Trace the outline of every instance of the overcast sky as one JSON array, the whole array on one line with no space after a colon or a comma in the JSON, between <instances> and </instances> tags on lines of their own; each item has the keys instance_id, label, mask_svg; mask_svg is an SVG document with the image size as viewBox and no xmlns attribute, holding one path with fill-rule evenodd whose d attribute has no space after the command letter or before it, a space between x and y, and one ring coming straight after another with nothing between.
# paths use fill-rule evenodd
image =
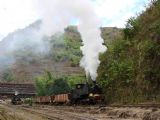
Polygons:
<instances>
[{"instance_id":1,"label":"overcast sky","mask_svg":"<svg viewBox=\"0 0 160 120\"><path fill-rule=\"evenodd\" d=\"M39 14L38 14L34 3L32 2L35 0L0 0L0 40L4 37L9 33L14 31L14 30L23 28L28 25L40 18ZM90 0L92 1L96 12L99 17L100 17L102 21L101 26L108 26L119 27L123 27L125 26L126 20L132 16L136 16L136 14L141 12L141 11L145 9L145 7L143 6L147 5L150 0ZM68 0L64 0L65 3Z\"/></svg>"}]
</instances>

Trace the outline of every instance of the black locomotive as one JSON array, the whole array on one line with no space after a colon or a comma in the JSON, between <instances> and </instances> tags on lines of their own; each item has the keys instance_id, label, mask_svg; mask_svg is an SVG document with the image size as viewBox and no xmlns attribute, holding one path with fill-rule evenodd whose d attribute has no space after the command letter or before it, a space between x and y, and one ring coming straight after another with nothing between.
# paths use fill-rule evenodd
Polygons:
<instances>
[{"instance_id":1,"label":"black locomotive","mask_svg":"<svg viewBox=\"0 0 160 120\"><path fill-rule=\"evenodd\" d=\"M84 84L77 84L75 88L75 90L74 88L71 92L71 103L75 104L80 103L93 103L102 102L104 101L104 97L103 97L101 88L94 82L93 81L93 85L89 85L88 83Z\"/></svg>"},{"instance_id":2,"label":"black locomotive","mask_svg":"<svg viewBox=\"0 0 160 120\"><path fill-rule=\"evenodd\" d=\"M22 101L20 95L14 95L11 100L11 103L14 105L18 105L22 103Z\"/></svg>"}]
</instances>

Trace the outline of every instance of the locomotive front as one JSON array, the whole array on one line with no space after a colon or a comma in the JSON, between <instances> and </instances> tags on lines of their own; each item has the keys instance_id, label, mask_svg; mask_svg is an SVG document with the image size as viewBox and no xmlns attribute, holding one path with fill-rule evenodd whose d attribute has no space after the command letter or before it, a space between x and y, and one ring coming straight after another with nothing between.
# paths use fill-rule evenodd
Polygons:
<instances>
[{"instance_id":1,"label":"locomotive front","mask_svg":"<svg viewBox=\"0 0 160 120\"><path fill-rule=\"evenodd\" d=\"M102 89L98 86L99 85L95 83L97 82L93 82L93 84L87 84L89 83L83 84L76 84L76 85L75 89L72 90L71 95L71 102L75 104L80 103L86 103L84 102L91 103L98 103L103 101L104 99L103 95L102 94Z\"/></svg>"}]
</instances>

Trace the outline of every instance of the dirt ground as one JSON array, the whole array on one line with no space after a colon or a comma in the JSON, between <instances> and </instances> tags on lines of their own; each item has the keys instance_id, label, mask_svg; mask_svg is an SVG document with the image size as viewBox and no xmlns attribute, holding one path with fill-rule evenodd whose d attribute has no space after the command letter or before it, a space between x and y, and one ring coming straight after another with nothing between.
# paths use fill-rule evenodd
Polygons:
<instances>
[{"instance_id":1,"label":"dirt ground","mask_svg":"<svg viewBox=\"0 0 160 120\"><path fill-rule=\"evenodd\" d=\"M4 103L1 103L0 106L0 120L160 120L160 109L158 108L126 108L128 107L123 108L95 106L63 106L35 105L31 106L27 105L12 105Z\"/></svg>"}]
</instances>

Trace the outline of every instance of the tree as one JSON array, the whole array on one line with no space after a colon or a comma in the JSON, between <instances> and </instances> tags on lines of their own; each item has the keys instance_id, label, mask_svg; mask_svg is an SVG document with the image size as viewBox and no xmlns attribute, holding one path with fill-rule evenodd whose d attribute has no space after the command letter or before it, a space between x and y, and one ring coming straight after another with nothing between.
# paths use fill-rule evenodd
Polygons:
<instances>
[{"instance_id":1,"label":"tree","mask_svg":"<svg viewBox=\"0 0 160 120\"><path fill-rule=\"evenodd\" d=\"M123 31L124 35L124 39L131 39L138 33L139 29L139 22L137 18L133 17L131 17L127 22L126 27Z\"/></svg>"},{"instance_id":2,"label":"tree","mask_svg":"<svg viewBox=\"0 0 160 120\"><path fill-rule=\"evenodd\" d=\"M70 92L70 87L68 83L67 78L62 76L63 77L60 77L54 78L51 73L52 72L46 71L45 75L37 77L35 81L36 85L36 90L38 95L42 96L47 95L53 95L62 93L66 93Z\"/></svg>"},{"instance_id":3,"label":"tree","mask_svg":"<svg viewBox=\"0 0 160 120\"><path fill-rule=\"evenodd\" d=\"M46 71L45 75L37 77L35 81L36 85L36 90L38 95L43 96L44 95L48 95L49 93L49 88L50 90L49 86L54 82L54 79L51 73L52 72Z\"/></svg>"},{"instance_id":4,"label":"tree","mask_svg":"<svg viewBox=\"0 0 160 120\"><path fill-rule=\"evenodd\" d=\"M70 92L70 88L68 83L67 82L64 77L60 77L62 78L58 78L54 80L54 84L53 82L49 87L49 92L48 90L49 94L55 94L53 95L58 94L66 93Z\"/></svg>"}]
</instances>

